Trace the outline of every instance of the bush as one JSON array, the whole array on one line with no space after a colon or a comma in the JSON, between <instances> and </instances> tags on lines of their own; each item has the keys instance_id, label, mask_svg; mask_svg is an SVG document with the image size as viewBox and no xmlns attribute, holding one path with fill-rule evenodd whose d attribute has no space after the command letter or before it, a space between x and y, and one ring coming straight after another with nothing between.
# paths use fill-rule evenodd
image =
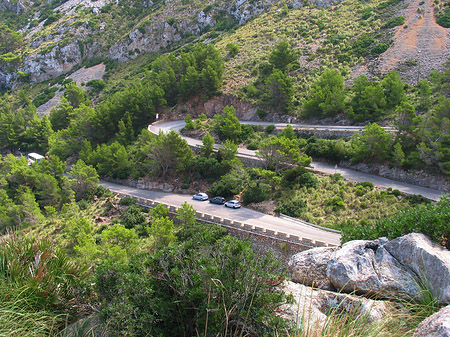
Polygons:
<instances>
[{"instance_id":1,"label":"bush","mask_svg":"<svg viewBox=\"0 0 450 337\"><path fill-rule=\"evenodd\" d=\"M134 205L136 202L136 200L131 198L125 197L127 198L121 198L119 202L119 205L128 206Z\"/></svg>"},{"instance_id":2,"label":"bush","mask_svg":"<svg viewBox=\"0 0 450 337\"><path fill-rule=\"evenodd\" d=\"M326 200L325 204L328 206L332 207L333 211L337 211L343 209L345 209L345 204L341 197L337 196L335 196L331 198L327 200Z\"/></svg>"},{"instance_id":3,"label":"bush","mask_svg":"<svg viewBox=\"0 0 450 337\"><path fill-rule=\"evenodd\" d=\"M298 166L297 168L291 169L286 170L282 178L282 186L291 188L298 187L317 187L319 181L317 177L312 173L302 166Z\"/></svg>"},{"instance_id":4,"label":"bush","mask_svg":"<svg viewBox=\"0 0 450 337\"><path fill-rule=\"evenodd\" d=\"M270 198L270 187L269 185L260 183L257 186L251 187L246 188L242 195L243 200L244 204L256 203L261 202Z\"/></svg>"},{"instance_id":5,"label":"bush","mask_svg":"<svg viewBox=\"0 0 450 337\"><path fill-rule=\"evenodd\" d=\"M391 28L402 25L405 23L405 17L401 16L397 16L397 17L392 18L387 21L382 27L385 28Z\"/></svg>"},{"instance_id":6,"label":"bush","mask_svg":"<svg viewBox=\"0 0 450 337\"><path fill-rule=\"evenodd\" d=\"M371 49L372 54L376 54L376 55L384 53L389 47L387 44L381 43L376 45Z\"/></svg>"},{"instance_id":7,"label":"bush","mask_svg":"<svg viewBox=\"0 0 450 337\"><path fill-rule=\"evenodd\" d=\"M133 257L128 265L108 262L99 266L96 274L99 300L102 304L100 314L108 327L118 335L137 336L193 336L200 331L207 331L208 336L236 335L243 334L242 328L251 330L254 336L276 336L276 330L285 328L283 320L275 315L275 311L286 299L284 293L276 287L284 276L280 269L280 264L269 254L262 256L254 253L250 247L250 241L243 241L215 232L212 236L206 225L203 231L200 225L194 225L193 233L186 233L193 238L179 245L175 244L150 256L146 253Z\"/></svg>"},{"instance_id":8,"label":"bush","mask_svg":"<svg viewBox=\"0 0 450 337\"><path fill-rule=\"evenodd\" d=\"M88 81L86 84L86 86L90 88L90 93L95 95L105 88L106 84L103 80L99 79L93 79L95 80Z\"/></svg>"},{"instance_id":9,"label":"bush","mask_svg":"<svg viewBox=\"0 0 450 337\"><path fill-rule=\"evenodd\" d=\"M450 250L450 228L448 225L450 222L450 200L449 196L445 196L438 202L433 204L429 203L425 205L418 205L399 211L394 215L384 219L378 220L373 227L365 223L355 224L346 223L342 228L342 242L346 242L352 240L370 240L385 236L391 239L414 232L420 232L428 236L434 241L445 246Z\"/></svg>"},{"instance_id":10,"label":"bush","mask_svg":"<svg viewBox=\"0 0 450 337\"><path fill-rule=\"evenodd\" d=\"M269 124L271 125L267 125L265 128L265 132L268 134L271 134L275 129L275 125Z\"/></svg>"},{"instance_id":11,"label":"bush","mask_svg":"<svg viewBox=\"0 0 450 337\"><path fill-rule=\"evenodd\" d=\"M298 197L291 199L287 199L280 204L280 205L276 207L275 211L292 217L299 217L305 212L307 208L307 204L305 200L299 197Z\"/></svg>"}]
</instances>

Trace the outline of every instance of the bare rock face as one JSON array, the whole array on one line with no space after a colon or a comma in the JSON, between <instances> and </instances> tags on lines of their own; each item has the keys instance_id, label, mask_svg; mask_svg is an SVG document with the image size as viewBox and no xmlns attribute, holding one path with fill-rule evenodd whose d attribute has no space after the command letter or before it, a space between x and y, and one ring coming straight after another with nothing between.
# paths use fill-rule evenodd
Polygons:
<instances>
[{"instance_id":1,"label":"bare rock face","mask_svg":"<svg viewBox=\"0 0 450 337\"><path fill-rule=\"evenodd\" d=\"M402 297L408 299L418 297L421 291L417 284L418 282L414 275L409 269L398 262L383 246L389 241L385 238L372 241L364 241L360 240L348 242L339 250L333 253L327 267L327 274L335 288L347 292L353 292L370 295L375 295L387 298L393 298Z\"/></svg>"},{"instance_id":2,"label":"bare rock face","mask_svg":"<svg viewBox=\"0 0 450 337\"><path fill-rule=\"evenodd\" d=\"M433 295L442 303L450 304L450 252L446 249L434 243L425 235L418 233L412 233L390 241L384 247L398 262L412 270L420 279L421 283L430 289Z\"/></svg>"},{"instance_id":3,"label":"bare rock face","mask_svg":"<svg viewBox=\"0 0 450 337\"><path fill-rule=\"evenodd\" d=\"M417 328L413 336L414 337L450 337L450 306L447 306L438 312L424 320Z\"/></svg>"},{"instance_id":4,"label":"bare rock face","mask_svg":"<svg viewBox=\"0 0 450 337\"><path fill-rule=\"evenodd\" d=\"M390 311L391 306L390 302L382 301L376 301L361 297L311 288L303 285L291 282L285 282L283 289L286 294L293 296L295 302L291 304L284 304L281 308L282 317L286 318L296 323L298 327L303 327L307 326L309 330L319 329L327 319L327 316L338 313L344 312L354 319L364 315L367 323L378 321L387 315Z\"/></svg>"},{"instance_id":5,"label":"bare rock face","mask_svg":"<svg viewBox=\"0 0 450 337\"><path fill-rule=\"evenodd\" d=\"M291 257L291 258L288 264L289 271L291 274L291 280L294 282L303 284L309 286L311 286L326 290L335 290L327 275L327 266L331 256L336 249L331 247L320 247L301 252Z\"/></svg>"}]
</instances>

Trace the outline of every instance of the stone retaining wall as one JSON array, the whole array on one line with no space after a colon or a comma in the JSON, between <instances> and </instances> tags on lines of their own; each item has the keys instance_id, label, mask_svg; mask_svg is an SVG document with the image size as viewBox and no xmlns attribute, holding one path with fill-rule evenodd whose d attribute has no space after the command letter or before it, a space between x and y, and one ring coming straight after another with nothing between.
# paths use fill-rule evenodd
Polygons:
<instances>
[{"instance_id":1,"label":"stone retaining wall","mask_svg":"<svg viewBox=\"0 0 450 337\"><path fill-rule=\"evenodd\" d=\"M265 253L271 251L278 259L287 261L293 254L315 247L321 247L334 246L327 243L300 237L296 235L291 235L287 233L278 232L248 224L200 212L196 212L195 216L197 221L205 223L213 223L218 224L225 228L231 235L241 239L250 239L255 250ZM136 200L136 204L146 208L154 208L160 203L155 201L123 193L113 192L118 198L130 198ZM164 204L168 209L170 214L175 214L178 208L174 205Z\"/></svg>"}]
</instances>

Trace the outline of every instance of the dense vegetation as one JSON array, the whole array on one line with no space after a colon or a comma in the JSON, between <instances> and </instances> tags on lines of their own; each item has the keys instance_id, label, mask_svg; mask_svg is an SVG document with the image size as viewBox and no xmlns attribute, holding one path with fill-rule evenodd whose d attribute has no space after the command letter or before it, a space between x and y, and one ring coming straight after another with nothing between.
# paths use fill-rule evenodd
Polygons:
<instances>
[{"instance_id":1,"label":"dense vegetation","mask_svg":"<svg viewBox=\"0 0 450 337\"><path fill-rule=\"evenodd\" d=\"M343 231L343 240L398 236L418 230L430 236L434 241L449 247L449 197L433 204L418 196L405 196L397 190L379 190L370 183L347 183L340 175L316 176L308 170L312 158L335 162L386 164L403 169L426 169L433 173L450 175L450 65L415 85L405 84L394 70L382 78L357 77L347 86L351 67L382 54L390 45L391 28L404 24L404 17L395 14L402 1L346 1L329 11L307 4L299 10L280 4L263 9L267 11L240 27L224 3L206 4L200 0L152 1L123 1L109 3L97 12L79 5L69 16L55 9L65 0L41 1L34 1L33 9L18 16L8 11L0 11L0 65L14 71L21 64L23 56L33 52L43 56L76 40L83 59L86 67L105 62L106 76L79 86L63 76L44 83L29 85L28 74L20 73L19 82L28 86L4 93L0 100L0 215L0 335L56 335L76 319L98 311L99 329L116 335L245 336L302 334L277 315L280 306L290 300L277 287L287 275L271 254L256 255L248 241L240 241L227 235L221 227L196 223L194 209L185 202L175 216L161 205L147 211L128 199L118 200L97 184L101 176L120 179L149 177L188 189L206 185L210 194L239 198L246 205L270 204L268 211L280 213ZM257 105L259 118L271 117L272 113L302 118L365 124L365 131L348 139L301 138L290 126L276 134L273 127L262 128L240 124L232 105L215 115L186 111L192 102L203 102L225 91ZM103 55L120 39L127 40L130 34L146 34L154 22L162 22L177 38L173 41L165 41L162 52L142 55L139 49L128 50L128 58L137 60L124 64L101 57L88 58L89 50L98 42ZM181 112L186 119L185 131L201 137L203 144L195 153L177 132L151 134L146 127L159 116L168 119ZM265 167L249 168L236 158L238 145L256 150ZM61 102L46 116L38 116L36 108L62 93ZM437 22L446 28L449 11L447 2L436 9ZM47 157L31 166L20 153L39 152ZM26 25L28 31L37 27L30 46L16 30ZM403 325L386 327L389 331L406 329ZM201 20L202 15L211 16L210 25ZM379 125L391 125L395 131L387 131ZM213 145L219 141L222 147L216 152ZM58 40L60 32L67 28L67 34Z\"/></svg>"}]
</instances>

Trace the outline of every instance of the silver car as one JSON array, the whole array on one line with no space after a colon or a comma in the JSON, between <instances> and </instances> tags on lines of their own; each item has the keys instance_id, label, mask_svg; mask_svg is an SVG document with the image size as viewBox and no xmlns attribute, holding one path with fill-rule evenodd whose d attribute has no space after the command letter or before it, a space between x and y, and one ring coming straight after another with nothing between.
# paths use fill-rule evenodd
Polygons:
<instances>
[{"instance_id":1,"label":"silver car","mask_svg":"<svg viewBox=\"0 0 450 337\"><path fill-rule=\"evenodd\" d=\"M193 199L196 200L204 201L208 200L208 195L205 193L198 193L194 195L193 194Z\"/></svg>"},{"instance_id":2,"label":"silver car","mask_svg":"<svg viewBox=\"0 0 450 337\"><path fill-rule=\"evenodd\" d=\"M231 200L225 203L225 207L234 208L240 208L241 206L240 202L236 200Z\"/></svg>"}]
</instances>

